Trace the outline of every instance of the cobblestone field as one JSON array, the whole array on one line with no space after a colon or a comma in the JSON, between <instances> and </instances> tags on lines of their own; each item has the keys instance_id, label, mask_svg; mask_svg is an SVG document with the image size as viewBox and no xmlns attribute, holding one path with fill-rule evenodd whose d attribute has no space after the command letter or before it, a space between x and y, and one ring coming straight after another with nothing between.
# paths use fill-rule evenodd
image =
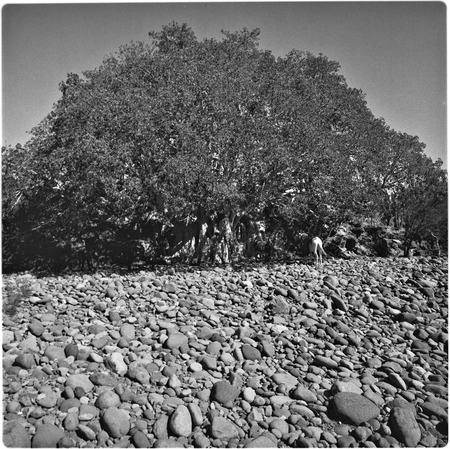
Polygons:
<instances>
[{"instance_id":1,"label":"cobblestone field","mask_svg":"<svg viewBox=\"0 0 450 449\"><path fill-rule=\"evenodd\" d=\"M422 447L438 447L447 445L448 414L448 286L447 259L414 258L382 259L361 257L350 261L329 259L319 268L303 262L241 265L221 267L165 267L125 274L106 272L35 277L30 274L4 276L4 284L29 284L30 292L10 315L3 313L3 443L9 447ZM4 311L9 294L3 294Z\"/></svg>"}]
</instances>

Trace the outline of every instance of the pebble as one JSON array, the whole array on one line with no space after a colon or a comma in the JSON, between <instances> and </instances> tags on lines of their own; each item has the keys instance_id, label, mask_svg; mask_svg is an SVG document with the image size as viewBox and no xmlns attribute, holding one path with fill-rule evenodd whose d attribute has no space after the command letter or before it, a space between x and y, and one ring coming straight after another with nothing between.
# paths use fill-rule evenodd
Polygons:
<instances>
[{"instance_id":1,"label":"pebble","mask_svg":"<svg viewBox=\"0 0 450 449\"><path fill-rule=\"evenodd\" d=\"M301 262L245 265L201 270L194 267L155 267L154 271L124 273L66 274L31 279L40 289L14 319L4 318L3 334L4 442L13 441L11 447L40 446L85 447L275 447L280 446L332 447L445 446L447 442L448 403L447 318L447 259L412 258L382 259L359 256L353 260L334 259L317 270ZM417 279L433 282L433 286L421 285Z\"/></svg>"}]
</instances>

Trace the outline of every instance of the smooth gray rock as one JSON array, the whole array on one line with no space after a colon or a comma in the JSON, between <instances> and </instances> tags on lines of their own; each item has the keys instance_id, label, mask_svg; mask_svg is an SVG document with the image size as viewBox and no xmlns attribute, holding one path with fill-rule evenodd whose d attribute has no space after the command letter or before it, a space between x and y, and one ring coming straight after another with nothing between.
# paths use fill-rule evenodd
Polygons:
<instances>
[{"instance_id":1,"label":"smooth gray rock","mask_svg":"<svg viewBox=\"0 0 450 449\"><path fill-rule=\"evenodd\" d=\"M279 446L273 440L265 436L259 436L246 443L243 448L276 448Z\"/></svg>"},{"instance_id":2,"label":"smooth gray rock","mask_svg":"<svg viewBox=\"0 0 450 449\"><path fill-rule=\"evenodd\" d=\"M75 388L79 387L83 388L85 392L89 392L94 388L94 384L92 383L87 375L83 374L74 374L67 378L67 379L64 386L72 388L72 390L75 390Z\"/></svg>"},{"instance_id":3,"label":"smooth gray rock","mask_svg":"<svg viewBox=\"0 0 450 449\"><path fill-rule=\"evenodd\" d=\"M421 438L421 432L415 417L414 409L410 407L394 407L391 411L388 423L394 437L399 441L409 447L416 447Z\"/></svg>"},{"instance_id":4,"label":"smooth gray rock","mask_svg":"<svg viewBox=\"0 0 450 449\"><path fill-rule=\"evenodd\" d=\"M65 359L66 357L65 352L63 347L55 345L48 345L44 352L44 356L48 357L49 360L55 360L59 361Z\"/></svg>"},{"instance_id":5,"label":"smooth gray rock","mask_svg":"<svg viewBox=\"0 0 450 449\"><path fill-rule=\"evenodd\" d=\"M141 362L134 362L129 365L127 373L128 377L133 380L140 383L140 384L145 385L149 384L150 379L150 375L149 373L142 364Z\"/></svg>"},{"instance_id":6,"label":"smooth gray rock","mask_svg":"<svg viewBox=\"0 0 450 449\"><path fill-rule=\"evenodd\" d=\"M348 422L355 425L361 424L373 418L376 418L380 413L380 409L375 404L365 397L355 393L345 392L339 392L333 398L332 403L334 407L334 411L339 419L344 422Z\"/></svg>"},{"instance_id":7,"label":"smooth gray rock","mask_svg":"<svg viewBox=\"0 0 450 449\"><path fill-rule=\"evenodd\" d=\"M117 407L120 405L121 401L119 396L115 392L110 390L106 390L101 393L97 399L95 403L95 406L101 410L106 409L112 407Z\"/></svg>"},{"instance_id":8,"label":"smooth gray rock","mask_svg":"<svg viewBox=\"0 0 450 449\"><path fill-rule=\"evenodd\" d=\"M238 389L226 381L217 381L213 386L211 393L211 398L221 404L232 404L237 397L238 397L240 393Z\"/></svg>"},{"instance_id":9,"label":"smooth gray rock","mask_svg":"<svg viewBox=\"0 0 450 449\"><path fill-rule=\"evenodd\" d=\"M38 426L32 440L32 448L55 448L59 440L64 437L65 434L63 429L52 424L45 424Z\"/></svg>"},{"instance_id":10,"label":"smooth gray rock","mask_svg":"<svg viewBox=\"0 0 450 449\"><path fill-rule=\"evenodd\" d=\"M121 376L125 375L128 371L128 367L124 361L123 355L118 352L114 352L116 353L113 353L105 359L105 366L115 373Z\"/></svg>"},{"instance_id":11,"label":"smooth gray rock","mask_svg":"<svg viewBox=\"0 0 450 449\"><path fill-rule=\"evenodd\" d=\"M192 432L192 420L191 415L187 407L183 405L179 405L172 414L169 419L169 424L168 422L169 430L176 436L189 436Z\"/></svg>"},{"instance_id":12,"label":"smooth gray rock","mask_svg":"<svg viewBox=\"0 0 450 449\"><path fill-rule=\"evenodd\" d=\"M6 447L15 448L31 448L31 440L26 428L16 421L11 421L9 422L5 422L3 426L3 443Z\"/></svg>"},{"instance_id":13,"label":"smooth gray rock","mask_svg":"<svg viewBox=\"0 0 450 449\"><path fill-rule=\"evenodd\" d=\"M101 417L101 421L103 429L107 431L110 436L114 438L119 438L126 435L130 429L130 422L127 413L124 411L115 407L110 407L104 411Z\"/></svg>"},{"instance_id":14,"label":"smooth gray rock","mask_svg":"<svg viewBox=\"0 0 450 449\"><path fill-rule=\"evenodd\" d=\"M215 416L212 420L210 431L210 433L213 438L217 438L221 440L228 440L239 437L239 433L237 428L234 423L223 417L219 417Z\"/></svg>"},{"instance_id":15,"label":"smooth gray rock","mask_svg":"<svg viewBox=\"0 0 450 449\"><path fill-rule=\"evenodd\" d=\"M254 361L255 360L259 360L262 358L261 353L258 349L250 345L244 344L241 349L243 356L245 360L250 360Z\"/></svg>"},{"instance_id":16,"label":"smooth gray rock","mask_svg":"<svg viewBox=\"0 0 450 449\"><path fill-rule=\"evenodd\" d=\"M169 336L167 340L165 342L165 347L172 350L173 349L177 349L184 345L188 344L188 337L183 334L179 332L172 332Z\"/></svg>"}]
</instances>

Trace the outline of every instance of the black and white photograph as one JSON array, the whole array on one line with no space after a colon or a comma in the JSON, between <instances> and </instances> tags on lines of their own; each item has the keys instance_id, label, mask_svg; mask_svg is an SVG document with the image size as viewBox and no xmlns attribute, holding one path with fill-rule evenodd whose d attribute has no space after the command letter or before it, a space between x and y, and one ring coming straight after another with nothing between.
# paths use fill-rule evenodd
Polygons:
<instances>
[{"instance_id":1,"label":"black and white photograph","mask_svg":"<svg viewBox=\"0 0 450 449\"><path fill-rule=\"evenodd\" d=\"M447 3L438 1L324 1L19 3L2 4L1 50L2 104L2 446L12 448L421 448L448 447L448 322Z\"/></svg>"}]
</instances>

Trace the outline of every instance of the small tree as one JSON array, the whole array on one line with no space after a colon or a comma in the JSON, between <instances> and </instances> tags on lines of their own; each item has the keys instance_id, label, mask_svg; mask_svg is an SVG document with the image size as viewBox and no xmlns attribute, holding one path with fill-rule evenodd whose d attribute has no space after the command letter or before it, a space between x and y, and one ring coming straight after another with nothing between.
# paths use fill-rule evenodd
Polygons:
<instances>
[{"instance_id":1,"label":"small tree","mask_svg":"<svg viewBox=\"0 0 450 449\"><path fill-rule=\"evenodd\" d=\"M424 239L434 236L439 245L439 240L446 241L448 229L448 214L447 203L448 199L447 188L447 173L441 169L441 161L434 163L429 158L421 158L420 164L410 166L408 184L406 182L399 193L399 204L401 205L402 219L404 226L404 256L409 257L412 244L415 240L419 242Z\"/></svg>"}]
</instances>

